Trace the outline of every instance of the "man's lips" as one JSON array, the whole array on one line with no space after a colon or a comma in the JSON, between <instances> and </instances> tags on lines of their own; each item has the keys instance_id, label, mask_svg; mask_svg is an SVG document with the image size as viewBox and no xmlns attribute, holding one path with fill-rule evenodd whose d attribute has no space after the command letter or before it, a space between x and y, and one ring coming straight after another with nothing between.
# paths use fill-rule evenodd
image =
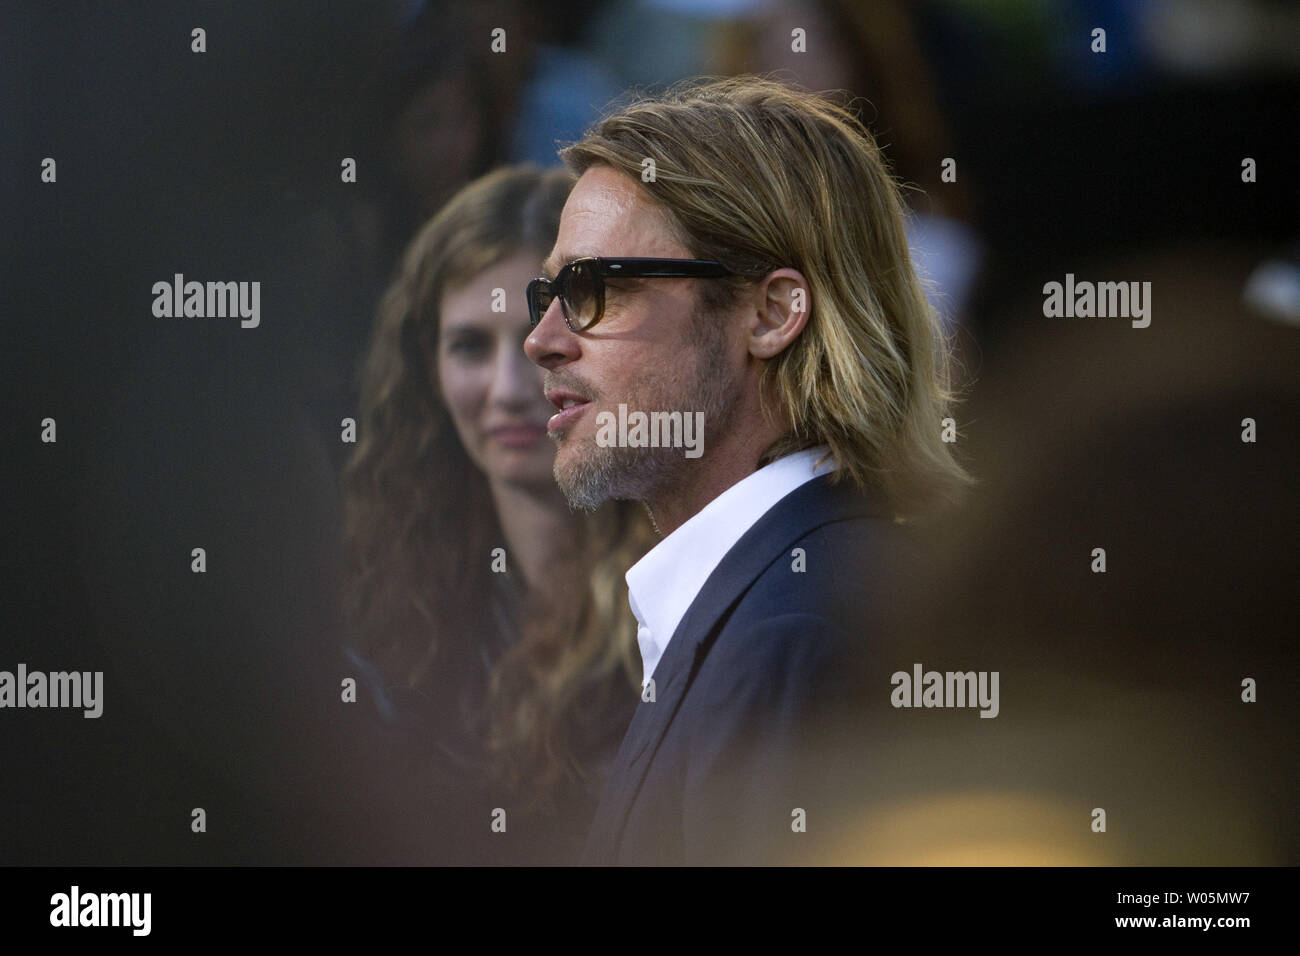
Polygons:
<instances>
[{"instance_id":1,"label":"man's lips","mask_svg":"<svg viewBox=\"0 0 1300 956\"><path fill-rule=\"evenodd\" d=\"M582 402L556 413L548 420L547 427L548 434L556 431L567 427L583 413L590 403Z\"/></svg>"},{"instance_id":2,"label":"man's lips","mask_svg":"<svg viewBox=\"0 0 1300 956\"><path fill-rule=\"evenodd\" d=\"M547 427L548 432L553 432L560 428L566 427L580 415L585 407L591 403L588 399L574 392L556 388L545 393L547 399L560 410L548 420Z\"/></svg>"}]
</instances>

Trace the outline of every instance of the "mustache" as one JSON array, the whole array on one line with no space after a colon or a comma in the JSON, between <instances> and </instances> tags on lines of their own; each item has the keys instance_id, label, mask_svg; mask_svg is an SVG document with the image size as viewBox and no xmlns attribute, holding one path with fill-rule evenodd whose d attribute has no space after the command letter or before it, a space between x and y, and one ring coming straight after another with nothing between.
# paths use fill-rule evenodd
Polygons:
<instances>
[{"instance_id":1,"label":"mustache","mask_svg":"<svg viewBox=\"0 0 1300 956\"><path fill-rule=\"evenodd\" d=\"M590 386L575 378L547 371L544 377L543 392L549 391L553 389L562 389L570 391L582 396L589 401L593 401L598 397Z\"/></svg>"}]
</instances>

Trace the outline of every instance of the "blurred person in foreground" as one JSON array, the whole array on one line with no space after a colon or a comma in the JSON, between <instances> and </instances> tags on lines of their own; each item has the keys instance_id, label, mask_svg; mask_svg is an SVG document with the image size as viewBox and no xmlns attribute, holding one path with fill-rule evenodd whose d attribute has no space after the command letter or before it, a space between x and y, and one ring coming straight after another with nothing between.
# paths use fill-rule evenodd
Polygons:
<instances>
[{"instance_id":1,"label":"blurred person in foreground","mask_svg":"<svg viewBox=\"0 0 1300 956\"><path fill-rule=\"evenodd\" d=\"M1297 329L1265 318L1241 292L1270 244L1189 239L1149 249L1104 252L1077 262L1080 273L1149 277L1160 305L1149 329L1082 318L1034 322L990 351L966 413L975 425L962 442L979 467L980 485L921 553L928 559L911 570L867 682L875 705L840 735L846 757L829 781L843 824L811 835L805 862L842 864L1217 866L1294 865L1299 859L1297 725L1295 631L1300 514L1294 506L1295 450L1300 443L1300 386L1296 379ZM972 711L896 709L884 703L891 673L920 661L927 669L1000 671L1001 705L997 719L981 719ZM1023 293L1000 306L1007 316L1042 313L1041 277L1032 276Z\"/></svg>"},{"instance_id":2,"label":"blurred person in foreground","mask_svg":"<svg viewBox=\"0 0 1300 956\"><path fill-rule=\"evenodd\" d=\"M664 540L626 573L643 665L641 701L616 758L583 858L590 863L757 863L782 860L797 849L806 819L818 820L822 723L852 692L889 595L888 581L905 521L954 496L967 479L940 437L949 397L947 342L909 260L899 189L873 140L856 117L830 100L749 76L682 83L660 96L639 98L602 120L560 156L580 176L566 204L545 274L529 286L532 328L525 351L545 371L546 396L559 410L547 427L558 445L554 476L574 508L595 508L610 499L644 502ZM702 421L703 439L692 454L662 433L653 444L612 423L632 411Z\"/></svg>"}]
</instances>

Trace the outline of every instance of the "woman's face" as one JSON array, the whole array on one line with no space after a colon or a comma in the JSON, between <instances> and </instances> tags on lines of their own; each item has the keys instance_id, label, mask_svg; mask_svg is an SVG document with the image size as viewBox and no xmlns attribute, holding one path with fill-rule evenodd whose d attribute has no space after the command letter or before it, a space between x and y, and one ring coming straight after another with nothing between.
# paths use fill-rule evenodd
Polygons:
<instances>
[{"instance_id":1,"label":"woman's face","mask_svg":"<svg viewBox=\"0 0 1300 956\"><path fill-rule=\"evenodd\" d=\"M554 409L543 395L543 371L524 354L523 343L529 331L529 315L525 297L526 284L537 275L544 253L526 252L511 256L462 283L446 287L440 305L440 330L437 351L438 374L443 398L468 456L492 482L555 485L552 473L555 450L545 426Z\"/></svg>"}]
</instances>

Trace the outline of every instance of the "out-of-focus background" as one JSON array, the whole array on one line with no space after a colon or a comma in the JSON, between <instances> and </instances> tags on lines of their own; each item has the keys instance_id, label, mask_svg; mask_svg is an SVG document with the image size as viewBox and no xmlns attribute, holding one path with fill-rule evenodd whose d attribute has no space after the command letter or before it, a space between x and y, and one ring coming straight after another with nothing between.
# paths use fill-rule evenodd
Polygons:
<instances>
[{"instance_id":1,"label":"out-of-focus background","mask_svg":"<svg viewBox=\"0 0 1300 956\"><path fill-rule=\"evenodd\" d=\"M771 73L814 89L848 89L907 189L912 249L960 357L959 455L980 481L963 510L930 529L938 559L899 575L899 626L881 641L882 701L894 669L1000 670L1001 715L883 709L859 739L866 775L840 809L862 838L812 852L813 860L880 862L1296 863L1296 474L1300 401L1300 201L1293 134L1300 82L1300 6L1273 0L632 0L368 2L8 4L0 32L0 363L4 415L0 668L105 670L106 716L11 710L0 713L0 863L107 864L388 862L404 843L437 862L441 820L421 834L386 833L337 689L345 667L338 615L340 420L357 412L357 367L381 292L413 231L462 184L504 162L547 163L621 92L698 74ZM262 281L261 322L155 319L151 285L180 271L189 279ZM1043 316L1043 285L1077 279L1152 283L1151 322ZM189 832L190 808L204 806L212 824L202 839ZM210 555L207 575L189 573L196 542ZM57 444L39 441L45 417L57 420ZM57 185L40 181L45 157L57 160ZM1107 809L1106 835L1089 828L1096 807ZM357 182L340 181L343 158L356 159ZM206 30L206 53L190 52L193 28ZM1245 678L1258 682L1257 702L1240 700ZM1106 573L1092 572L1094 548L1106 549Z\"/></svg>"}]
</instances>

